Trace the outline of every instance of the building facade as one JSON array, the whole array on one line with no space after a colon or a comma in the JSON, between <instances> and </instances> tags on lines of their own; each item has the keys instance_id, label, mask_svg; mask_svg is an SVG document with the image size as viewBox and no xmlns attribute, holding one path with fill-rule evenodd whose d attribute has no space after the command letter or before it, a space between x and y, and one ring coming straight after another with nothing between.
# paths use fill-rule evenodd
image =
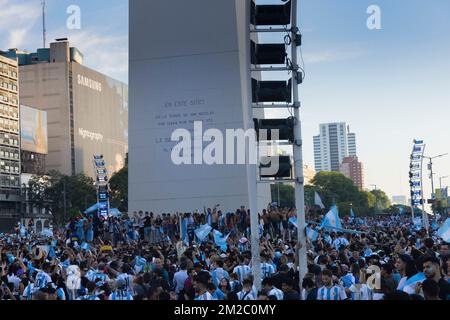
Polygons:
<instances>
[{"instance_id":1,"label":"building facade","mask_svg":"<svg viewBox=\"0 0 450 320\"><path fill-rule=\"evenodd\" d=\"M12 230L19 217L20 211L20 198L21 194L20 173L20 123L19 100L19 73L17 60L5 57L3 52L0 52L0 230Z\"/></svg>"},{"instance_id":2,"label":"building facade","mask_svg":"<svg viewBox=\"0 0 450 320\"><path fill-rule=\"evenodd\" d=\"M348 178L352 180L354 185L360 189L360 190L364 190L364 168L363 163L359 161L357 156L350 156L344 158L340 166L340 172Z\"/></svg>"},{"instance_id":3,"label":"building facade","mask_svg":"<svg viewBox=\"0 0 450 320\"><path fill-rule=\"evenodd\" d=\"M313 137L314 147L315 170L318 172L325 171L334 171L339 172L342 161L345 157L357 155L356 142L356 134L348 132L351 130L343 121L342 123L336 123L320 124L320 131L319 135Z\"/></svg>"},{"instance_id":4,"label":"building facade","mask_svg":"<svg viewBox=\"0 0 450 320\"><path fill-rule=\"evenodd\" d=\"M50 48L44 49L38 49L36 53L27 53L16 50L10 50L8 54L19 61L19 67L21 91L20 95L21 103L32 106L47 113L48 123L48 154L45 160L45 172L55 170L67 175L83 173L94 178L94 171L92 163L93 154L103 154L108 165L108 173L113 174L124 166L126 153L128 152L128 88L125 84L108 77L83 65L83 54L76 48L71 47L68 39L60 39L50 44Z\"/></svg>"}]
</instances>

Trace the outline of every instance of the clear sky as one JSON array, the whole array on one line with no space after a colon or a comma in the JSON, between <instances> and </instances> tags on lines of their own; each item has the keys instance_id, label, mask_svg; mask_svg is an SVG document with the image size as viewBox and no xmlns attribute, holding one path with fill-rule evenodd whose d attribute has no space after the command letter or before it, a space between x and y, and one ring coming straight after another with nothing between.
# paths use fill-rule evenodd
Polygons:
<instances>
[{"instance_id":1,"label":"clear sky","mask_svg":"<svg viewBox=\"0 0 450 320\"><path fill-rule=\"evenodd\" d=\"M305 163L313 165L313 148L312 137L317 134L320 123L345 121L357 135L358 155L365 165L366 187L375 184L390 195L409 195L408 174L409 156L414 138L426 140L428 156L450 152L449 136L450 104L450 4L449 0L302 0L299 9L301 30L304 36L302 48L307 72L305 82L300 88L303 106L302 113ZM128 5L126 0L48 0L48 40L69 36L73 45L78 47L85 53L85 64L126 82L128 77ZM32 51L41 46L40 0L0 0L0 48L16 47ZM69 30L65 27L67 18L66 8L73 4L81 6L82 30ZM365 24L369 15L365 12L369 5L378 5L381 9L382 30L369 30ZM440 176L450 175L450 156L435 161L436 187ZM427 180L426 193L430 193L431 189ZM262 0L269 3L276 0Z\"/></svg>"}]
</instances>

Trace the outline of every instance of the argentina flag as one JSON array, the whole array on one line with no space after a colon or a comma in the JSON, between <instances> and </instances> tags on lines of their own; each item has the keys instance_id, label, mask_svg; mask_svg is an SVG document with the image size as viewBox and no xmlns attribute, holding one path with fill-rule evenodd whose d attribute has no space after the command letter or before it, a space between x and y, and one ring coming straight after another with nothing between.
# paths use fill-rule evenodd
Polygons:
<instances>
[{"instance_id":1,"label":"argentina flag","mask_svg":"<svg viewBox=\"0 0 450 320\"><path fill-rule=\"evenodd\" d=\"M195 232L195 234L200 241L203 242L206 237L208 236L212 229L213 228L206 224L201 226L193 232Z\"/></svg>"},{"instance_id":2,"label":"argentina flag","mask_svg":"<svg viewBox=\"0 0 450 320\"><path fill-rule=\"evenodd\" d=\"M337 206L333 206L329 212L326 215L321 225L321 228L338 228L342 229L342 225L339 216L339 214Z\"/></svg>"},{"instance_id":3,"label":"argentina flag","mask_svg":"<svg viewBox=\"0 0 450 320\"><path fill-rule=\"evenodd\" d=\"M437 232L436 234L446 242L450 242L450 218L448 218L443 225Z\"/></svg>"},{"instance_id":4,"label":"argentina flag","mask_svg":"<svg viewBox=\"0 0 450 320\"><path fill-rule=\"evenodd\" d=\"M414 292L415 287L417 283L422 283L425 279L426 281L426 277L424 273L420 272L415 275L407 280L406 281L404 284L403 288L399 289L406 292Z\"/></svg>"},{"instance_id":5,"label":"argentina flag","mask_svg":"<svg viewBox=\"0 0 450 320\"><path fill-rule=\"evenodd\" d=\"M351 218L354 218L352 219L356 218L356 216L353 210L353 208L350 209L350 214Z\"/></svg>"},{"instance_id":6,"label":"argentina flag","mask_svg":"<svg viewBox=\"0 0 450 320\"><path fill-rule=\"evenodd\" d=\"M325 207L321 199L320 195L316 192L315 193L315 205L319 206L321 209L325 209Z\"/></svg>"},{"instance_id":7,"label":"argentina flag","mask_svg":"<svg viewBox=\"0 0 450 320\"><path fill-rule=\"evenodd\" d=\"M216 230L214 230L214 239L216 246L222 247L221 248L222 251L227 251L228 248L227 241L230 235L230 234L224 237L222 233Z\"/></svg>"},{"instance_id":8,"label":"argentina flag","mask_svg":"<svg viewBox=\"0 0 450 320\"><path fill-rule=\"evenodd\" d=\"M297 222L297 218L293 217L291 217L290 219L289 217L289 222L297 228L298 227Z\"/></svg>"}]
</instances>

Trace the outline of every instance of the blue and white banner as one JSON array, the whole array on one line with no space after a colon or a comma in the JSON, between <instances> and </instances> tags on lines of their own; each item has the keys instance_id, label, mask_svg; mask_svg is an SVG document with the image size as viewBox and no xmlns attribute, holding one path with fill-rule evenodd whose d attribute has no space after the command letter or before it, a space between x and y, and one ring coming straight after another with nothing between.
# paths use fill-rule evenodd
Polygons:
<instances>
[{"instance_id":1,"label":"blue and white banner","mask_svg":"<svg viewBox=\"0 0 450 320\"><path fill-rule=\"evenodd\" d=\"M297 228L298 228L297 222L297 218L293 217L291 217L290 219L289 217L289 222Z\"/></svg>"},{"instance_id":2,"label":"blue and white banner","mask_svg":"<svg viewBox=\"0 0 450 320\"><path fill-rule=\"evenodd\" d=\"M446 242L450 242L450 218L448 218L442 226L443 227L440 227L436 234Z\"/></svg>"},{"instance_id":3,"label":"blue and white banner","mask_svg":"<svg viewBox=\"0 0 450 320\"><path fill-rule=\"evenodd\" d=\"M356 218L356 216L353 210L353 208L350 209L350 214L351 218Z\"/></svg>"},{"instance_id":4,"label":"blue and white banner","mask_svg":"<svg viewBox=\"0 0 450 320\"><path fill-rule=\"evenodd\" d=\"M230 234L224 237L222 233L216 230L214 230L214 239L216 246L222 247L221 248L222 251L227 251L228 248L227 241L230 235Z\"/></svg>"},{"instance_id":5,"label":"blue and white banner","mask_svg":"<svg viewBox=\"0 0 450 320\"><path fill-rule=\"evenodd\" d=\"M339 216L339 214L337 206L333 206L330 211L326 214L322 223L321 228L325 228L329 227L338 228L342 229L342 225Z\"/></svg>"},{"instance_id":6,"label":"blue and white banner","mask_svg":"<svg viewBox=\"0 0 450 320\"><path fill-rule=\"evenodd\" d=\"M201 226L197 229L195 230L195 234L200 241L203 242L204 240L209 234L212 230L212 227L206 224Z\"/></svg>"},{"instance_id":7,"label":"blue and white banner","mask_svg":"<svg viewBox=\"0 0 450 320\"><path fill-rule=\"evenodd\" d=\"M407 287L414 289L417 283L419 283L423 282L426 278L425 274L421 272L419 273L418 273L412 277L405 281L403 288L399 288L400 290L404 290Z\"/></svg>"}]
</instances>

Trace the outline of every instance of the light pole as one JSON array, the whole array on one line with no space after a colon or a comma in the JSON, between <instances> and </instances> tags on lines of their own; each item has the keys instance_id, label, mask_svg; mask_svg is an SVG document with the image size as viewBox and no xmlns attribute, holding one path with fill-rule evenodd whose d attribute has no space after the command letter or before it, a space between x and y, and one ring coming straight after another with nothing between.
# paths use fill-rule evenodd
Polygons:
<instances>
[{"instance_id":1,"label":"light pole","mask_svg":"<svg viewBox=\"0 0 450 320\"><path fill-rule=\"evenodd\" d=\"M427 159L430 161L428 167L428 168L430 171L430 176L432 191L432 200L435 200L435 192L434 185L433 168L433 160L444 156L448 155L448 153L444 153L446 154L443 154L432 157L423 156L423 158Z\"/></svg>"}]
</instances>

